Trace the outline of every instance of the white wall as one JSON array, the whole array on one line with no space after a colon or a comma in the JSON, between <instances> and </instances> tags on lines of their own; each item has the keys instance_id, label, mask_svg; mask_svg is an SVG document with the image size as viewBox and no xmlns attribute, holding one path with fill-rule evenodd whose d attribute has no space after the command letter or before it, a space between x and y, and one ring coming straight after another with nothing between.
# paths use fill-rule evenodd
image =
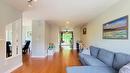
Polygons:
<instances>
[{"instance_id":1,"label":"white wall","mask_svg":"<svg viewBox=\"0 0 130 73\"><path fill-rule=\"evenodd\" d=\"M14 56L8 59L6 59L6 55L5 42L5 27L6 25L15 21L22 17L22 13L11 7L4 1L6 0L0 0L0 11L1 9L0 18L0 32L1 30L0 35L0 73L5 73L7 71L13 71L11 70L21 65L22 63L22 53L17 54L19 55L14 55ZM20 42L21 40L19 36L18 35L19 42L19 46L21 43ZM20 23L19 26L21 28L20 26L22 25Z\"/></svg>"},{"instance_id":2,"label":"white wall","mask_svg":"<svg viewBox=\"0 0 130 73\"><path fill-rule=\"evenodd\" d=\"M85 47L89 46L87 44L87 33L85 34L83 34L83 29L86 28L87 28L87 24L85 25L83 25L80 30L80 39L83 45L83 47L87 48Z\"/></svg>"},{"instance_id":3,"label":"white wall","mask_svg":"<svg viewBox=\"0 0 130 73\"><path fill-rule=\"evenodd\" d=\"M73 34L74 42L73 49L76 49L76 42L81 40L80 37L81 37L80 34L80 26L75 26L77 27L73 28Z\"/></svg>"},{"instance_id":4,"label":"white wall","mask_svg":"<svg viewBox=\"0 0 130 73\"><path fill-rule=\"evenodd\" d=\"M25 40L30 40L31 42L32 38L30 35L30 38L28 34L26 33L31 32L32 32L32 26L23 26L22 29L23 27L22 31L23 29L22 34L22 41L24 44Z\"/></svg>"},{"instance_id":5,"label":"white wall","mask_svg":"<svg viewBox=\"0 0 130 73\"><path fill-rule=\"evenodd\" d=\"M128 15L129 17L130 15L130 0L121 0L121 2L120 2L116 5L112 6L110 9L103 13L94 20L88 23L87 28L87 37L86 37L88 41L88 44L91 45L92 45L103 48L113 51L118 52L122 52L130 54L130 29L129 31L129 39L127 40L123 40L119 39L119 40L114 39L116 40L110 39L102 39L102 34L103 24L105 23L121 17L124 16ZM130 26L128 27L130 28ZM130 19L129 20L130 22Z\"/></svg>"},{"instance_id":6,"label":"white wall","mask_svg":"<svg viewBox=\"0 0 130 73\"><path fill-rule=\"evenodd\" d=\"M49 41L52 43L54 43L56 50L56 52L59 52L59 41L60 43L59 39L60 41L59 36L60 30L58 25L54 24L51 24L50 29L51 30L50 37L51 40Z\"/></svg>"},{"instance_id":7,"label":"white wall","mask_svg":"<svg viewBox=\"0 0 130 73\"><path fill-rule=\"evenodd\" d=\"M32 23L32 57L45 57L46 55L45 42L45 22L38 20L33 20Z\"/></svg>"},{"instance_id":8,"label":"white wall","mask_svg":"<svg viewBox=\"0 0 130 73\"><path fill-rule=\"evenodd\" d=\"M25 40L32 40L32 37L28 38L27 33L27 32L32 31L32 19L29 18L24 15L24 12L23 14L23 18L22 16L23 20L22 18L23 22L23 23L22 27L23 25L22 32L22 41L24 44Z\"/></svg>"},{"instance_id":9,"label":"white wall","mask_svg":"<svg viewBox=\"0 0 130 73\"><path fill-rule=\"evenodd\" d=\"M32 26L32 57L45 57L47 55L47 51L49 44L50 43L54 43L55 47L55 51L58 52L59 52L59 26L57 25L49 24L43 21L39 20L40 21L34 21L33 19Z\"/></svg>"},{"instance_id":10,"label":"white wall","mask_svg":"<svg viewBox=\"0 0 130 73\"><path fill-rule=\"evenodd\" d=\"M49 24L45 23L45 49L48 49L49 44L51 40L51 35L50 32L51 34L51 29Z\"/></svg>"}]
</instances>

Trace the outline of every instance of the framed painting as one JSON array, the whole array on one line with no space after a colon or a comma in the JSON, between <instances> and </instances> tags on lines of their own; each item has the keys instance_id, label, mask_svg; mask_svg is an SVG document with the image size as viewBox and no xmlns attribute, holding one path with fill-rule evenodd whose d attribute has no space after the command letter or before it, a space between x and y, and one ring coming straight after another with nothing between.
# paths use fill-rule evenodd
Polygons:
<instances>
[{"instance_id":1,"label":"framed painting","mask_svg":"<svg viewBox=\"0 0 130 73\"><path fill-rule=\"evenodd\" d=\"M83 28L83 35L86 35L87 29L85 28Z\"/></svg>"},{"instance_id":2,"label":"framed painting","mask_svg":"<svg viewBox=\"0 0 130 73\"><path fill-rule=\"evenodd\" d=\"M103 25L103 39L128 39L128 16L125 16L117 19L104 24Z\"/></svg>"}]
</instances>

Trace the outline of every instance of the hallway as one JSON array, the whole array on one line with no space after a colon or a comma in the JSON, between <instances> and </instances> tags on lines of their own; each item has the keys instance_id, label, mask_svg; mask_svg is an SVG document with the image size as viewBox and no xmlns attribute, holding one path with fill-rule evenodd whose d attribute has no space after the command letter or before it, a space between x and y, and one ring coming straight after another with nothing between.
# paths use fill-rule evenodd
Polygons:
<instances>
[{"instance_id":1,"label":"hallway","mask_svg":"<svg viewBox=\"0 0 130 73\"><path fill-rule=\"evenodd\" d=\"M66 67L69 66L79 66L80 64L80 63L77 56L77 52L75 51L73 51L62 49L60 53L55 53L55 55L51 57L51 56L43 58L32 58L28 55L25 55L23 58L23 62L24 62L23 66L19 68L13 72L11 73L66 73Z\"/></svg>"}]
</instances>

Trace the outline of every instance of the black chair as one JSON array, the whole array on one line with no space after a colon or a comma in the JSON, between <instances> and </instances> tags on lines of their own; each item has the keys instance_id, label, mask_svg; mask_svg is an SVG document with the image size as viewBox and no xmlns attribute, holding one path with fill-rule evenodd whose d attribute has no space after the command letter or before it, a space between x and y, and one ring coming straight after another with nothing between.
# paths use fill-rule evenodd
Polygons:
<instances>
[{"instance_id":1,"label":"black chair","mask_svg":"<svg viewBox=\"0 0 130 73\"><path fill-rule=\"evenodd\" d=\"M12 42L8 41L6 43L6 57L10 57L12 55L11 50L11 45L10 47L11 43Z\"/></svg>"},{"instance_id":2,"label":"black chair","mask_svg":"<svg viewBox=\"0 0 130 73\"><path fill-rule=\"evenodd\" d=\"M79 43L76 43L77 52L79 53L80 46Z\"/></svg>"},{"instance_id":3,"label":"black chair","mask_svg":"<svg viewBox=\"0 0 130 73\"><path fill-rule=\"evenodd\" d=\"M29 46L31 41L26 41L26 44L24 46L22 50L23 54L26 54L28 51L29 48L30 50Z\"/></svg>"}]
</instances>

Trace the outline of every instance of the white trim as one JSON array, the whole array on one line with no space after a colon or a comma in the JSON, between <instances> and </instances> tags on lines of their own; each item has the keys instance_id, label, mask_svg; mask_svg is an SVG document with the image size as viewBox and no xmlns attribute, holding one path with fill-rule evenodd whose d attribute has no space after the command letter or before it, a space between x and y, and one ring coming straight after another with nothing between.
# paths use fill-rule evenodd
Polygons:
<instances>
[{"instance_id":1,"label":"white trim","mask_svg":"<svg viewBox=\"0 0 130 73\"><path fill-rule=\"evenodd\" d=\"M31 56L31 58L45 58L47 55L43 56Z\"/></svg>"},{"instance_id":2,"label":"white trim","mask_svg":"<svg viewBox=\"0 0 130 73\"><path fill-rule=\"evenodd\" d=\"M31 58L43 58L47 57L47 54L46 54L42 56L35 56L31 55Z\"/></svg>"},{"instance_id":3,"label":"white trim","mask_svg":"<svg viewBox=\"0 0 130 73\"><path fill-rule=\"evenodd\" d=\"M23 63L20 63L20 64L16 66L14 68L10 68L12 69L6 71L5 73L10 73L23 65Z\"/></svg>"},{"instance_id":4,"label":"white trim","mask_svg":"<svg viewBox=\"0 0 130 73\"><path fill-rule=\"evenodd\" d=\"M18 55L13 56L6 58L5 59L5 60L9 60L15 58L19 56L22 56L18 54Z\"/></svg>"}]
</instances>

